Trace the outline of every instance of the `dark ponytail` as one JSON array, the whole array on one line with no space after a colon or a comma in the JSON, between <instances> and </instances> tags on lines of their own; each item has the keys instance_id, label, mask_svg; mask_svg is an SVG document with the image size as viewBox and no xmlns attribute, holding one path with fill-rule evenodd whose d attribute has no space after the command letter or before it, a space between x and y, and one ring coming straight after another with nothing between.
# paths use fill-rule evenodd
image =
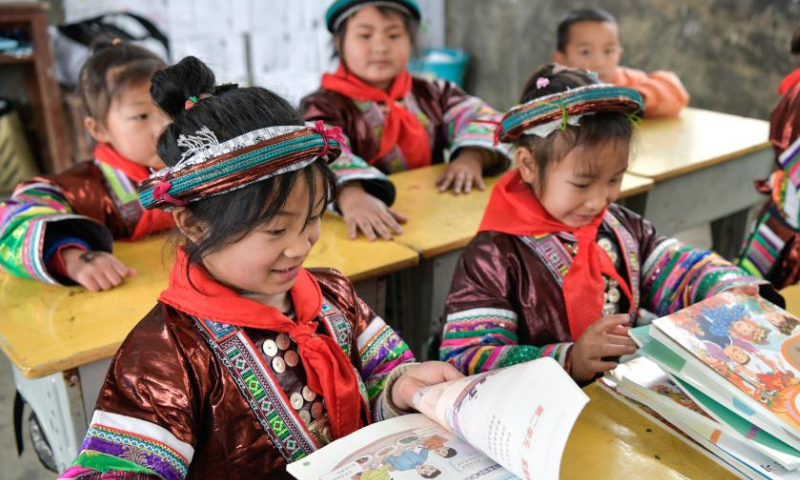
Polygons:
<instances>
[{"instance_id":1,"label":"dark ponytail","mask_svg":"<svg viewBox=\"0 0 800 480\"><path fill-rule=\"evenodd\" d=\"M191 136L203 128L209 129L220 143L261 128L304 124L297 111L285 100L271 91L260 87L232 88L228 85L216 86L214 72L196 57L186 57L177 64L156 73L152 78L151 94L154 101L173 121L158 139L158 154L169 167L179 163L183 150L176 144L180 135ZM323 160L317 160L304 169L279 175L243 188L189 203L187 207L196 220L207 227L205 237L193 242L187 239L186 250L191 263L200 263L203 256L218 250L245 237L250 231L270 221L284 206L293 188L301 178L307 183L309 191L308 220L321 198L327 201L333 197L335 178ZM186 100L194 96L198 101L187 111ZM323 180L323 192L316 191L317 179L321 176Z\"/></svg>"}]
</instances>

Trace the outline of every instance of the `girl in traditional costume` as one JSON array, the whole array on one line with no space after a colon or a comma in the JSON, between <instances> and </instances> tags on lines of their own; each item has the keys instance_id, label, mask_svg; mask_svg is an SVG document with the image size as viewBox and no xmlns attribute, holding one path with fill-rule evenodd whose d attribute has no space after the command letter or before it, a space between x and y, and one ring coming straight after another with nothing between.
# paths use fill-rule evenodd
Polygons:
<instances>
[{"instance_id":1,"label":"girl in traditional costume","mask_svg":"<svg viewBox=\"0 0 800 480\"><path fill-rule=\"evenodd\" d=\"M111 289L136 272L111 255L114 239L136 240L173 226L171 216L160 211L144 211L137 198L137 187L153 170L164 166L156 152L156 140L168 121L151 100L149 91L151 74L165 66L164 61L148 50L116 40L96 45L80 74L80 90L88 115L85 119L86 129L98 143L92 161L81 162L65 172L33 178L18 185L9 201L0 202L0 266L9 273L51 284L80 285L92 291Z\"/></svg>"},{"instance_id":2,"label":"girl in traditional costume","mask_svg":"<svg viewBox=\"0 0 800 480\"><path fill-rule=\"evenodd\" d=\"M302 264L320 235L320 219L335 185L327 163L338 157L343 143L338 132L320 125L306 126L289 103L263 88L215 88L213 74L201 61L189 56L175 66L154 74L152 98L174 121L159 138L158 151L168 167L143 182L138 196L146 209L169 209L186 243L178 249L168 285L153 310L135 327L114 357L77 459L61 479L115 478L177 479L224 478L229 480L290 478L284 466L374 421L406 412L418 388L462 376L451 366L440 362L414 363L410 350L391 328L357 297L352 284L336 270L306 271Z\"/></svg>"},{"instance_id":3,"label":"girl in traditional costume","mask_svg":"<svg viewBox=\"0 0 800 480\"><path fill-rule=\"evenodd\" d=\"M415 45L421 13L416 0L338 0L329 7L325 20L341 62L336 73L323 75L320 90L304 98L301 108L307 121L321 120L330 125L341 127L345 135L343 154L331 165L340 186L336 206L346 221L352 239L360 229L370 240L379 237L391 239L393 233L402 233L400 224L406 220L402 215L389 209L394 199L394 189L385 175L448 161L447 168L437 183L442 192L452 187L456 193L468 193L473 186L484 189L483 176L503 172L510 163L505 150L494 142L489 122L500 120L498 113L478 98L468 95L451 82L412 77L407 68Z\"/></svg>"},{"instance_id":4,"label":"girl in traditional costume","mask_svg":"<svg viewBox=\"0 0 800 480\"><path fill-rule=\"evenodd\" d=\"M772 112L770 119L770 139L779 168L767 179L756 182L758 191L770 197L753 226L740 256L739 264L751 274L769 280L778 290L800 282L800 67L785 77L777 92L783 96ZM800 55L800 27L792 38L791 51L794 55Z\"/></svg>"},{"instance_id":5,"label":"girl in traditional costume","mask_svg":"<svg viewBox=\"0 0 800 480\"><path fill-rule=\"evenodd\" d=\"M627 167L636 114L642 109L642 96L632 89L599 83L584 72L545 65L529 81L520 104L505 115L499 130L500 141L514 142L517 169L507 173L495 187L476 238L467 247L457 267L448 300L440 357L468 373L484 371L547 356L555 357L576 380L584 381L616 366L614 358L634 352L635 346L626 333L630 325L638 320L641 307L661 317L726 289L741 288L755 293L757 280L713 253L689 247L675 239L657 235L654 226L636 214L612 202L619 197L622 178ZM762 290L774 293L767 285Z\"/></svg>"}]
</instances>

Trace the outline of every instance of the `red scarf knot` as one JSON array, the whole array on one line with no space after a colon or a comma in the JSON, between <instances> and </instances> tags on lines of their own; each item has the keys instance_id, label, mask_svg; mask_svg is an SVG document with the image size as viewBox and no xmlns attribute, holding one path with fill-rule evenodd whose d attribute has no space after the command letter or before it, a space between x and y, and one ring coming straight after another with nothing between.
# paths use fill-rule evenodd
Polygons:
<instances>
[{"instance_id":1,"label":"red scarf knot","mask_svg":"<svg viewBox=\"0 0 800 480\"><path fill-rule=\"evenodd\" d=\"M390 87L385 91L367 83L348 71L341 63L335 74L323 74L321 85L323 89L339 93L356 101L370 101L385 104L387 108L384 118L384 124L378 152L366 159L371 166L387 155L396 147L401 151L409 170L430 165L432 161L431 143L428 132L417 117L399 102L406 96L412 92L412 75L406 69L394 79ZM354 152L364 157L364 152Z\"/></svg>"}]
</instances>

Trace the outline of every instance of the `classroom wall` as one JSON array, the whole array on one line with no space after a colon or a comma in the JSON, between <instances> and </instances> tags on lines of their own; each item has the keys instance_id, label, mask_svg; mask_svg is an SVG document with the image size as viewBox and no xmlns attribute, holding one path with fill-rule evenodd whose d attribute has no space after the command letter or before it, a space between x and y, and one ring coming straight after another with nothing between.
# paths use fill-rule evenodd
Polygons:
<instances>
[{"instance_id":1,"label":"classroom wall","mask_svg":"<svg viewBox=\"0 0 800 480\"><path fill-rule=\"evenodd\" d=\"M778 98L777 86L783 76L794 68L797 60L788 53L791 35L800 24L800 0L603 0L599 1L561 0L447 0L446 40L449 46L465 49L472 57L467 88L484 98L497 108L506 108L515 103L527 78L536 66L550 60L555 46L555 29L562 15L571 9L589 6L606 8L618 18L624 47L623 65L647 70L670 69L678 73L692 96L691 106L766 119Z\"/></svg>"}]
</instances>

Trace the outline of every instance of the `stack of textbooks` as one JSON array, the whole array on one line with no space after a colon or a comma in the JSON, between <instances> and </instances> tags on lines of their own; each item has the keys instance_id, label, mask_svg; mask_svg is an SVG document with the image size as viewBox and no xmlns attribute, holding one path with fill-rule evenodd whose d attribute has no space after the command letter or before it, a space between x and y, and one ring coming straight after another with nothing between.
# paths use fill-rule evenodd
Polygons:
<instances>
[{"instance_id":1,"label":"stack of textbooks","mask_svg":"<svg viewBox=\"0 0 800 480\"><path fill-rule=\"evenodd\" d=\"M723 293L668 316L656 320L650 325L631 330L631 335L639 346L638 357L624 363L598 381L602 388L640 413L648 417L702 453L739 476L748 479L800 479L800 320L766 300L741 293Z\"/></svg>"}]
</instances>

